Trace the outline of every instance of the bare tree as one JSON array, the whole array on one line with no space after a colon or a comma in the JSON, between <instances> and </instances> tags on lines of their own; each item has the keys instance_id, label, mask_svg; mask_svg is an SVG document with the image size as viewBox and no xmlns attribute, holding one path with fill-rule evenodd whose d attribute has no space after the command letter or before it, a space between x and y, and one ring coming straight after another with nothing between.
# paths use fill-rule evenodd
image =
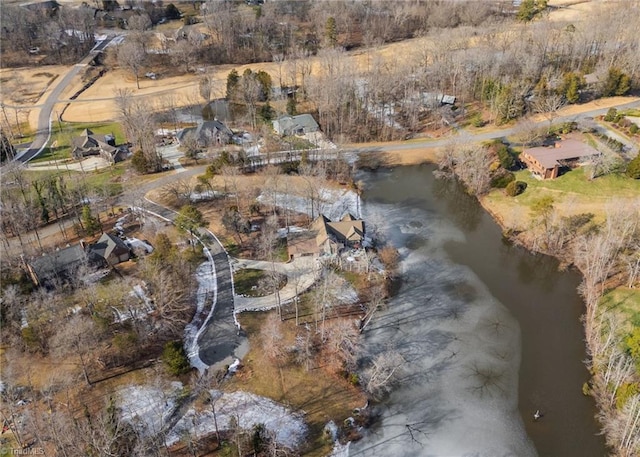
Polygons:
<instances>
[{"instance_id":1,"label":"bare tree","mask_svg":"<svg viewBox=\"0 0 640 457\"><path fill-rule=\"evenodd\" d=\"M118 114L126 135L128 139L142 155L144 162L143 167L146 172L159 172L162 168L162 158L156 149L155 141L154 137L155 133L155 120L151 111L143 100L134 97L130 90L120 89L116 93L116 102L118 109Z\"/></svg>"},{"instance_id":2,"label":"bare tree","mask_svg":"<svg viewBox=\"0 0 640 457\"><path fill-rule=\"evenodd\" d=\"M406 361L402 355L395 350L391 349L374 356L370 366L363 372L364 388L375 398L379 398L390 390L390 389L398 379L404 368Z\"/></svg>"},{"instance_id":3,"label":"bare tree","mask_svg":"<svg viewBox=\"0 0 640 457\"><path fill-rule=\"evenodd\" d=\"M97 339L97 330L92 320L80 314L76 314L64 323L51 340L50 344L56 354L60 357L68 357L72 354L77 354L82 370L83 376L87 384L91 386L91 382L88 372L88 362L87 358L92 347L95 343Z\"/></svg>"},{"instance_id":4,"label":"bare tree","mask_svg":"<svg viewBox=\"0 0 640 457\"><path fill-rule=\"evenodd\" d=\"M117 48L117 60L119 65L132 73L135 77L137 89L140 89L139 80L141 70L145 67L146 54L143 47L141 46L139 42L131 40L127 40Z\"/></svg>"},{"instance_id":5,"label":"bare tree","mask_svg":"<svg viewBox=\"0 0 640 457\"><path fill-rule=\"evenodd\" d=\"M536 97L533 102L532 105L534 112L541 114L549 122L549 126L546 133L550 133L554 119L558 116L558 111L566 105L566 100L561 96L554 93L542 94Z\"/></svg>"}]
</instances>

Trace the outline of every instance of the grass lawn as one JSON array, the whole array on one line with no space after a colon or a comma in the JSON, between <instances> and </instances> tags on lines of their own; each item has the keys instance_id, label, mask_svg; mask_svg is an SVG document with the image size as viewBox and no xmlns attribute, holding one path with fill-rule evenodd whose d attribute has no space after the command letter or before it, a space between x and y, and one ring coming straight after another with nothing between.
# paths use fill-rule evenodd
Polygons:
<instances>
[{"instance_id":1,"label":"grass lawn","mask_svg":"<svg viewBox=\"0 0 640 457\"><path fill-rule=\"evenodd\" d=\"M587 180L583 169L579 168L566 173L555 180L539 180L533 177L529 171L523 170L515 173L516 179L527 183L527 188L524 193L514 198L506 195L503 190L497 189L482 198L483 204L509 228L522 229L529 227L530 211L531 205L542 197L549 196L553 197L556 209L563 215L573 215L583 213L592 213L596 215L596 219L603 219L606 205L610 201L618 198L629 199L640 197L640 180L633 180L621 174L613 174L597 178L591 181Z\"/></svg>"},{"instance_id":2,"label":"grass lawn","mask_svg":"<svg viewBox=\"0 0 640 457\"><path fill-rule=\"evenodd\" d=\"M85 183L90 189L94 189L103 195L114 196L122 192L123 188L121 178L129 165L128 162L121 162L111 167L97 170L87 170L84 174L77 171L66 171L62 165L60 170L47 170L37 171L25 170L25 173L30 180L44 180L51 176L56 177L62 175L69 188L74 188Z\"/></svg>"},{"instance_id":3,"label":"grass lawn","mask_svg":"<svg viewBox=\"0 0 640 457\"><path fill-rule=\"evenodd\" d=\"M268 279L269 272L264 270L252 269L242 269L234 272L234 282L235 292L240 295L256 297L268 295L272 293L272 289L268 286L265 287L264 282ZM281 289L287 284L287 277L283 275L279 275L279 289Z\"/></svg>"},{"instance_id":4,"label":"grass lawn","mask_svg":"<svg viewBox=\"0 0 640 457\"><path fill-rule=\"evenodd\" d=\"M244 366L230 382L227 389L249 391L270 398L289 406L295 410L304 410L306 422L309 426L308 448L303 455L317 457L329 455L332 445L323 438L322 431L326 423L332 419L339 425L348 417L352 416L354 408L361 407L366 403L366 399L359 389L340 377L333 376L321 368L314 368L307 372L305 368L287 362L280 368L266 356L259 333L261 325L266 319L268 313L242 313L239 318L248 335L251 349L243 361ZM293 340L296 328L293 321L285 321L282 326L284 339L288 342Z\"/></svg>"},{"instance_id":5,"label":"grass lawn","mask_svg":"<svg viewBox=\"0 0 640 457\"><path fill-rule=\"evenodd\" d=\"M54 122L52 126L53 130L49 148L48 146L39 156L32 160L32 162L39 162L57 159L58 160L67 158L71 158L71 151L70 147L72 139L79 136L83 130L87 129L91 130L94 134L115 134L116 144L122 144L125 140L120 123L100 123L96 124L88 123L84 123Z\"/></svg>"},{"instance_id":6,"label":"grass lawn","mask_svg":"<svg viewBox=\"0 0 640 457\"><path fill-rule=\"evenodd\" d=\"M640 289L631 289L624 287L619 287L608 292L602 297L601 302L602 309L607 311L613 311L619 314L622 318L622 322L625 323L624 327L626 331L630 331L635 327L640 327Z\"/></svg>"}]
</instances>

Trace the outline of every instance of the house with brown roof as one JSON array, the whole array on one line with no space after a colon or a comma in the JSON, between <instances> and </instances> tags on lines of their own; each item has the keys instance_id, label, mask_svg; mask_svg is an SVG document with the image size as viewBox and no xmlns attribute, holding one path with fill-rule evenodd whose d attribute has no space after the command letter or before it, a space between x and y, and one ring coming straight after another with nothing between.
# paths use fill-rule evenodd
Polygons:
<instances>
[{"instance_id":1,"label":"house with brown roof","mask_svg":"<svg viewBox=\"0 0 640 457\"><path fill-rule=\"evenodd\" d=\"M124 241L117 237L104 232L96 243L89 245L88 250L88 255L92 258L101 259L111 266L127 261L131 258L131 249Z\"/></svg>"},{"instance_id":2,"label":"house with brown roof","mask_svg":"<svg viewBox=\"0 0 640 457\"><path fill-rule=\"evenodd\" d=\"M288 237L288 252L290 258L309 255L333 255L338 254L345 249L352 248L356 249L361 247L365 236L365 224L363 220L357 219L352 215L347 213L338 221L332 221L324 215L320 216L313 221L309 232L305 234L293 234Z\"/></svg>"},{"instance_id":3,"label":"house with brown roof","mask_svg":"<svg viewBox=\"0 0 640 457\"><path fill-rule=\"evenodd\" d=\"M594 148L580 141L571 139L559 141L552 147L538 147L526 149L521 153L520 158L531 172L543 179L553 179L559 176L560 169L565 166L574 167L583 161L602 154Z\"/></svg>"}]
</instances>

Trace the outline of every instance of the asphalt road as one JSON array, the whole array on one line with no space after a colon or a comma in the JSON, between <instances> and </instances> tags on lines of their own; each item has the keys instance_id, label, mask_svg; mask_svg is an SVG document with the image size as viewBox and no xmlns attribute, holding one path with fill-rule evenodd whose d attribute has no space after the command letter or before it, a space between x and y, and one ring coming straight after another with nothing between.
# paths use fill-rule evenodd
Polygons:
<instances>
[{"instance_id":1,"label":"asphalt road","mask_svg":"<svg viewBox=\"0 0 640 457\"><path fill-rule=\"evenodd\" d=\"M16 157L16 160L25 163L37 156L46 148L51 136L51 126L52 122L51 115L60 95L78 73L84 68L88 66L98 53L102 52L115 37L110 37L98 43L82 61L72 67L69 71L58 83L41 106L38 118L38 125L36 134L33 141L28 149Z\"/></svg>"},{"instance_id":2,"label":"asphalt road","mask_svg":"<svg viewBox=\"0 0 640 457\"><path fill-rule=\"evenodd\" d=\"M434 140L413 140L398 142L392 142L385 144L367 147L357 147L348 149L348 151L359 152L390 152L406 150L411 150L423 148L436 148L445 146L452 143L452 137L448 137L444 139ZM456 135L465 141L476 142L481 142L499 138L507 137L514 134L518 131L519 126L513 127L481 133L470 133L465 131L461 131ZM607 112L609 108L601 108L570 115L558 116L553 120L553 124L558 124L566 122L577 122L603 115ZM608 129L606 133L623 142L628 148L637 150L639 144L635 144ZM620 110L640 107L640 100L616 106L617 109ZM542 126L548 124L547 119L536 123L537 125ZM601 131L606 130L602 127L596 127Z\"/></svg>"},{"instance_id":3,"label":"asphalt road","mask_svg":"<svg viewBox=\"0 0 640 457\"><path fill-rule=\"evenodd\" d=\"M199 357L206 365L211 366L224 363L232 363L234 357L241 358L245 354L241 353L243 344L246 340L244 333L237 328L234 316L234 302L232 274L228 255L216 237L208 230L202 229L200 235L205 238L213 260L216 274L217 290L216 298L211 315L206 321L204 330L199 334L197 343L199 347ZM177 213L147 199L147 205L145 209L173 222ZM166 177L184 177L183 172Z\"/></svg>"}]
</instances>

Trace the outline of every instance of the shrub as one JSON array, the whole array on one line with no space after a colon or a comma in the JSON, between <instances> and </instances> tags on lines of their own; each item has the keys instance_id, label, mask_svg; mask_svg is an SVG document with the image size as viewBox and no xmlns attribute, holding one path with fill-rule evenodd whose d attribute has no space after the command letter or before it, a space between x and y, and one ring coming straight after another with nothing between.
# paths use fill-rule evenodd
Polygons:
<instances>
[{"instance_id":1,"label":"shrub","mask_svg":"<svg viewBox=\"0 0 640 457\"><path fill-rule=\"evenodd\" d=\"M639 130L639 128L637 124L633 123L632 124L630 127L629 132L633 135L637 134Z\"/></svg>"},{"instance_id":2,"label":"shrub","mask_svg":"<svg viewBox=\"0 0 640 457\"><path fill-rule=\"evenodd\" d=\"M141 150L137 150L133 155L131 159L131 164L135 171L140 174L144 174L148 172L148 162L144 154Z\"/></svg>"},{"instance_id":3,"label":"shrub","mask_svg":"<svg viewBox=\"0 0 640 457\"><path fill-rule=\"evenodd\" d=\"M640 391L640 386L636 383L624 383L620 385L616 393L616 406L618 410L622 409L630 398L637 395Z\"/></svg>"},{"instance_id":4,"label":"shrub","mask_svg":"<svg viewBox=\"0 0 640 457\"><path fill-rule=\"evenodd\" d=\"M165 344L162 355L162 359L167 366L169 373L176 376L187 373L190 369L190 364L183 346L180 341L172 341Z\"/></svg>"},{"instance_id":5,"label":"shrub","mask_svg":"<svg viewBox=\"0 0 640 457\"><path fill-rule=\"evenodd\" d=\"M497 150L497 154L500 161L502 167L508 170L512 169L515 165L516 161L514 156L507 146L502 143Z\"/></svg>"},{"instance_id":6,"label":"shrub","mask_svg":"<svg viewBox=\"0 0 640 457\"><path fill-rule=\"evenodd\" d=\"M608 122L613 122L617 115L617 109L612 107L613 108L609 108L606 115L604 116L604 120Z\"/></svg>"},{"instance_id":7,"label":"shrub","mask_svg":"<svg viewBox=\"0 0 640 457\"><path fill-rule=\"evenodd\" d=\"M507 185L505 190L507 195L514 197L521 194L526 190L527 184L526 182L518 181L512 181Z\"/></svg>"},{"instance_id":8,"label":"shrub","mask_svg":"<svg viewBox=\"0 0 640 457\"><path fill-rule=\"evenodd\" d=\"M485 124L484 120L482 119L482 115L479 113L477 113L472 116L471 120L471 124L475 127L479 128L484 126Z\"/></svg>"},{"instance_id":9,"label":"shrub","mask_svg":"<svg viewBox=\"0 0 640 457\"><path fill-rule=\"evenodd\" d=\"M626 172L627 176L633 179L640 179L640 154L639 154L628 164Z\"/></svg>"},{"instance_id":10,"label":"shrub","mask_svg":"<svg viewBox=\"0 0 640 457\"><path fill-rule=\"evenodd\" d=\"M506 188L511 182L515 181L515 176L512 172L507 172L499 175L493 178L491 184L491 188Z\"/></svg>"}]
</instances>

